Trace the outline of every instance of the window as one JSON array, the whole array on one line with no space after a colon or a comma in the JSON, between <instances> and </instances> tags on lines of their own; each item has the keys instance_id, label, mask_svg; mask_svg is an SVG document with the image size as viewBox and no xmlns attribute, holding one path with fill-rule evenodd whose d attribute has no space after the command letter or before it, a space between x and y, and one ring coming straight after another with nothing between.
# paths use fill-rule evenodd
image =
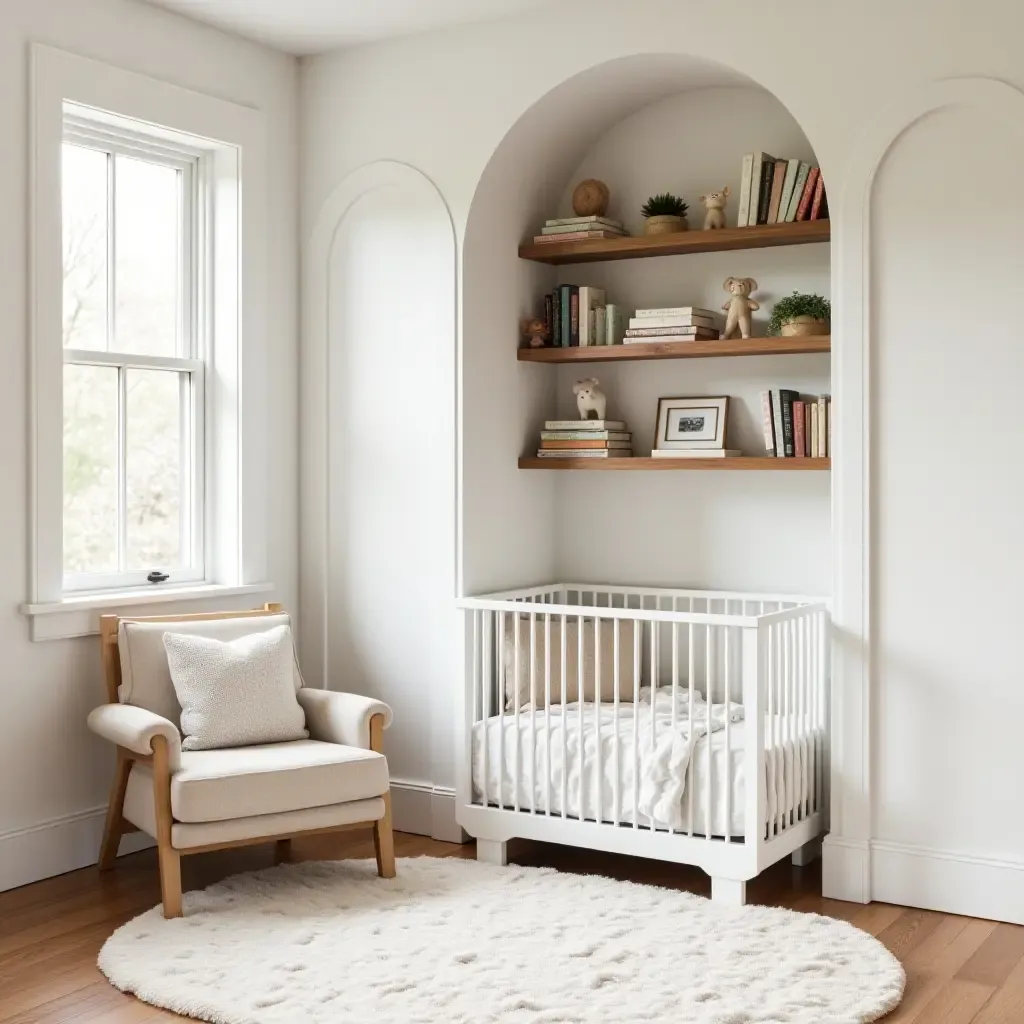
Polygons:
<instances>
[{"instance_id":1,"label":"window","mask_svg":"<svg viewBox=\"0 0 1024 1024\"><path fill-rule=\"evenodd\" d=\"M197 610L190 602L235 597L273 590L267 579L268 455L267 379L269 356L266 322L269 200L265 119L260 111L34 43L31 48L30 173L30 506L29 595L22 607L36 641L97 632L99 608L135 613L158 601L164 614Z\"/></svg>"},{"instance_id":2,"label":"window","mask_svg":"<svg viewBox=\"0 0 1024 1024\"><path fill-rule=\"evenodd\" d=\"M63 293L63 566L65 591L96 590L145 585L149 582L193 582L204 580L204 482L205 344L199 280L208 259L197 213L203 204L200 152L68 114L65 118L61 160Z\"/></svg>"}]
</instances>

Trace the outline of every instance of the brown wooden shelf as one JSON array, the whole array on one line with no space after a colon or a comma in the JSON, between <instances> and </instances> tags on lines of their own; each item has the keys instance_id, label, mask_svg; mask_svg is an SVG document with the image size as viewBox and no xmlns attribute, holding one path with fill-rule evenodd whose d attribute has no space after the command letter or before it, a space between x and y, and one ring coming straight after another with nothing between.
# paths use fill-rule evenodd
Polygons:
<instances>
[{"instance_id":1,"label":"brown wooden shelf","mask_svg":"<svg viewBox=\"0 0 1024 1024\"><path fill-rule=\"evenodd\" d=\"M735 471L797 471L830 470L831 458L781 458L741 456L737 457L709 459L705 458L687 459L636 457L600 459L588 458L576 458L554 459L531 457L521 457L518 462L519 469L614 471L714 471L718 470Z\"/></svg>"},{"instance_id":2,"label":"brown wooden shelf","mask_svg":"<svg viewBox=\"0 0 1024 1024\"><path fill-rule=\"evenodd\" d=\"M705 231L690 231L665 235L624 237L538 244L528 243L519 246L519 256L524 259L555 265L630 259L682 254L750 249L824 242L830 240L830 221L818 220Z\"/></svg>"},{"instance_id":3,"label":"brown wooden shelf","mask_svg":"<svg viewBox=\"0 0 1024 1024\"><path fill-rule=\"evenodd\" d=\"M575 363L666 359L726 357L788 354L827 353L831 350L830 336L776 337L685 342L651 342L605 346L522 348L518 350L518 361L544 363Z\"/></svg>"}]
</instances>

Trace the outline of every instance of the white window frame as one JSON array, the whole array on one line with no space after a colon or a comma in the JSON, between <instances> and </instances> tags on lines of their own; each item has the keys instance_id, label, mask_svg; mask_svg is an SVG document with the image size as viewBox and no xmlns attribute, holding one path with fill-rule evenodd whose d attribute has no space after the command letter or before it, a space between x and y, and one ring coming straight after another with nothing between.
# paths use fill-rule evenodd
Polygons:
<instances>
[{"instance_id":1,"label":"white window frame","mask_svg":"<svg viewBox=\"0 0 1024 1024\"><path fill-rule=\"evenodd\" d=\"M119 371L119 409L118 552L121 559L127 546L125 461L127 405L125 387L126 371L135 368L175 371L183 375L182 408L188 410L182 421L181 464L188 468L183 478L181 526L183 547L189 555L187 564L152 565L132 571L125 569L104 573L64 574L63 593L100 593L119 589L146 588L149 571L157 570L169 577L160 587L205 582L205 510L208 482L205 475L206 417L205 360L210 348L207 310L203 309L199 283L208 268L210 245L207 186L210 171L208 154L184 141L162 141L125 126L117 127L90 119L88 109L65 102L63 142L105 154L110 158L110 193L116 197L116 156L123 155L172 168L181 174L182 207L180 213L181 234L178 356L166 357L133 354L111 347L116 335L115 233L110 230L113 202L108 213L108 262L107 351L63 348L64 364L114 367Z\"/></svg>"},{"instance_id":2,"label":"white window frame","mask_svg":"<svg viewBox=\"0 0 1024 1024\"><path fill-rule=\"evenodd\" d=\"M38 44L31 51L30 166L30 544L28 599L21 608L30 619L33 640L96 633L99 611L114 609L126 615L159 601L162 612L197 610L194 601L250 594L274 589L267 579L268 458L267 407L267 149L264 117L259 111ZM196 212L211 235L208 264L199 275L200 308L209 310L203 389L205 505L203 518L204 578L72 593L66 590L63 569L63 406L61 161L67 111L86 112L91 131L113 133L130 142L131 122L154 148L187 146L196 152L209 206Z\"/></svg>"}]
</instances>

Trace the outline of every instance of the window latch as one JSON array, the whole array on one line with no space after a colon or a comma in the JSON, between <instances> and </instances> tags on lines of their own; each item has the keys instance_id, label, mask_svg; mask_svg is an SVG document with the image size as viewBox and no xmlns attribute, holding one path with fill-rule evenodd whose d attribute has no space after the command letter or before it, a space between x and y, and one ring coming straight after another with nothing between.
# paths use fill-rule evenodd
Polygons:
<instances>
[{"instance_id":1,"label":"window latch","mask_svg":"<svg viewBox=\"0 0 1024 1024\"><path fill-rule=\"evenodd\" d=\"M157 584L165 582L169 579L169 575L156 570L149 572L147 577L147 581L152 584Z\"/></svg>"}]
</instances>

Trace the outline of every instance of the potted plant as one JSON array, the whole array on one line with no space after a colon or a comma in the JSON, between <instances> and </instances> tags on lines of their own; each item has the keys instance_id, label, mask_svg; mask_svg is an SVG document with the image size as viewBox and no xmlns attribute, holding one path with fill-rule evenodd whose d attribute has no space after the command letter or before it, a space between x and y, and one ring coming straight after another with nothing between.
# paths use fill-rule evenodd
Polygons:
<instances>
[{"instance_id":1,"label":"potted plant","mask_svg":"<svg viewBox=\"0 0 1024 1024\"><path fill-rule=\"evenodd\" d=\"M644 235L654 235L686 231L688 227L686 216L689 205L680 198L668 192L650 197L640 211L646 220Z\"/></svg>"},{"instance_id":2,"label":"potted plant","mask_svg":"<svg viewBox=\"0 0 1024 1024\"><path fill-rule=\"evenodd\" d=\"M817 294L802 294L794 291L792 295L782 298L773 308L769 324L769 334L787 336L815 335L829 334L831 306L830 301Z\"/></svg>"}]
</instances>

